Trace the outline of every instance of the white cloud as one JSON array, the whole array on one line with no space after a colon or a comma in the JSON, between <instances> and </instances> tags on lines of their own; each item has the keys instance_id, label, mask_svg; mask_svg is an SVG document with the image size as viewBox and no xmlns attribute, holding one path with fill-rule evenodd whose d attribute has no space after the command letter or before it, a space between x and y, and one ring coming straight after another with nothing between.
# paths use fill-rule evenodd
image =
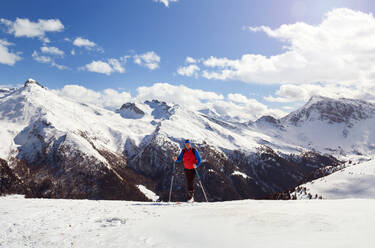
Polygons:
<instances>
[{"instance_id":1,"label":"white cloud","mask_svg":"<svg viewBox=\"0 0 375 248\"><path fill-rule=\"evenodd\" d=\"M4 64L12 66L18 61L22 59L21 58L18 54L10 52L8 48L8 46L12 46L13 44L5 40L1 39L0 40L0 64Z\"/></svg>"},{"instance_id":2,"label":"white cloud","mask_svg":"<svg viewBox=\"0 0 375 248\"><path fill-rule=\"evenodd\" d=\"M182 85L175 86L167 83L157 83L149 87L142 86L137 89L137 94L134 98L134 101L138 102L142 102L146 100L158 99L166 102L179 104L188 109L195 111L203 111L208 109L224 118L233 120L244 121L253 120L263 115L271 115L279 117L285 114L285 112L277 109L270 109L265 105L252 98L248 98L240 94L229 94L226 96L212 92L196 89L192 89Z\"/></svg>"},{"instance_id":3,"label":"white cloud","mask_svg":"<svg viewBox=\"0 0 375 248\"><path fill-rule=\"evenodd\" d=\"M68 67L63 65L57 64L54 59L53 57L49 56L41 55L36 51L34 51L32 55L33 59L38 62L40 63L49 64L54 67L58 68L60 70L68 69Z\"/></svg>"},{"instance_id":4,"label":"white cloud","mask_svg":"<svg viewBox=\"0 0 375 248\"><path fill-rule=\"evenodd\" d=\"M42 53L50 54L53 55L57 55L63 57L65 55L64 51L63 51L56 47L51 46L51 47L44 46L42 47L41 48Z\"/></svg>"},{"instance_id":5,"label":"white cloud","mask_svg":"<svg viewBox=\"0 0 375 248\"><path fill-rule=\"evenodd\" d=\"M170 3L174 2L178 2L178 0L153 0L154 2L158 2L164 4L166 8L167 7L168 8Z\"/></svg>"},{"instance_id":6,"label":"white cloud","mask_svg":"<svg viewBox=\"0 0 375 248\"><path fill-rule=\"evenodd\" d=\"M73 46L74 45L79 47L92 48L97 46L97 44L87 39L85 39L81 37L77 37L73 42Z\"/></svg>"},{"instance_id":7,"label":"white cloud","mask_svg":"<svg viewBox=\"0 0 375 248\"><path fill-rule=\"evenodd\" d=\"M8 40L0 39L0 45L7 46L9 46L14 45L14 44L7 41Z\"/></svg>"},{"instance_id":8,"label":"white cloud","mask_svg":"<svg viewBox=\"0 0 375 248\"><path fill-rule=\"evenodd\" d=\"M71 55L74 56L76 54L74 49L71 50Z\"/></svg>"},{"instance_id":9,"label":"white cloud","mask_svg":"<svg viewBox=\"0 0 375 248\"><path fill-rule=\"evenodd\" d=\"M348 9L334 9L326 14L320 24L312 25L301 22L290 24L285 24L275 29L264 26L248 28L253 32L263 32L272 38L279 40L285 44L282 52L273 56L266 56L258 54L245 54L240 58L236 59L230 58L211 57L203 61L205 68L201 67L201 76L209 79L228 80L238 80L249 83L258 83L271 84L275 83L288 84L310 84L315 83L355 85L364 84L372 84L375 79L375 66L373 62L375 58L375 20L374 15Z\"/></svg>"},{"instance_id":10,"label":"white cloud","mask_svg":"<svg viewBox=\"0 0 375 248\"><path fill-rule=\"evenodd\" d=\"M80 68L80 69L103 74L109 75L115 72L123 73L125 72L125 68L123 67L124 59L120 57L120 60L112 58L107 61L108 62L97 60L99 61L93 61L89 64L85 65L85 66Z\"/></svg>"},{"instance_id":11,"label":"white cloud","mask_svg":"<svg viewBox=\"0 0 375 248\"><path fill-rule=\"evenodd\" d=\"M160 57L153 51L151 51L141 54L137 55L139 54L133 56L134 62L135 63L142 66L149 68L151 70L157 69L159 66L160 61Z\"/></svg>"},{"instance_id":12,"label":"white cloud","mask_svg":"<svg viewBox=\"0 0 375 248\"><path fill-rule=\"evenodd\" d=\"M213 92L209 92L201 90L189 88L183 85L179 85L177 86L166 83L155 83L154 85L149 87L143 86L137 88L137 93L136 100L141 101L156 99L174 103L180 104L184 106L193 106L198 107L202 106L202 101L212 100L212 101L224 99L224 96Z\"/></svg>"},{"instance_id":13,"label":"white cloud","mask_svg":"<svg viewBox=\"0 0 375 248\"><path fill-rule=\"evenodd\" d=\"M165 101L171 104L178 104L187 109L194 111L201 111L208 109L224 118L241 121L247 121L256 119L263 115L273 115L279 117L285 114L285 112L277 109L270 109L266 106L255 99L249 98L240 94L229 94L226 96L212 92L189 88L183 85L173 85L166 83L157 83L148 87L146 86L138 87L134 96L125 91L121 92L113 89L107 89L103 91L94 91L78 85L66 85L63 89L54 91L58 94L78 101L92 104L111 109L118 109L125 103L130 101L138 103L142 103L147 100L157 99L161 101Z\"/></svg>"},{"instance_id":14,"label":"white cloud","mask_svg":"<svg viewBox=\"0 0 375 248\"><path fill-rule=\"evenodd\" d=\"M360 99L370 101L375 101L375 85L352 85L330 84L306 84L302 85L294 84L286 84L281 86L275 93L276 96L268 96L264 97L265 100L271 102L287 103L292 102L306 102L310 97L315 96L321 96L333 98L349 98Z\"/></svg>"},{"instance_id":15,"label":"white cloud","mask_svg":"<svg viewBox=\"0 0 375 248\"><path fill-rule=\"evenodd\" d=\"M125 68L124 68L119 60L115 59L111 58L113 59L109 59L108 61L109 63L112 67L115 72L123 73L125 72Z\"/></svg>"},{"instance_id":16,"label":"white cloud","mask_svg":"<svg viewBox=\"0 0 375 248\"><path fill-rule=\"evenodd\" d=\"M8 33L12 34L16 37L25 37L32 38L37 37L41 39L44 43L49 43L49 39L44 35L48 32L59 32L64 30L64 26L59 19L40 19L36 22L31 21L26 18L18 18L14 21L6 20L8 19L1 18L0 23L4 24L8 29Z\"/></svg>"},{"instance_id":17,"label":"white cloud","mask_svg":"<svg viewBox=\"0 0 375 248\"><path fill-rule=\"evenodd\" d=\"M50 63L52 62L52 58L48 56L39 55L37 51L34 51L32 55L32 56L34 59L35 60L38 62L43 63Z\"/></svg>"},{"instance_id":18,"label":"white cloud","mask_svg":"<svg viewBox=\"0 0 375 248\"><path fill-rule=\"evenodd\" d=\"M193 58L188 56L188 58L187 56L185 62L188 64L193 64L197 63L197 60Z\"/></svg>"},{"instance_id":19,"label":"white cloud","mask_svg":"<svg viewBox=\"0 0 375 248\"><path fill-rule=\"evenodd\" d=\"M239 66L239 65L238 61L227 59L229 58L218 58L211 56L211 57L203 61L203 64L208 67L217 67L222 68L231 67L235 67Z\"/></svg>"},{"instance_id":20,"label":"white cloud","mask_svg":"<svg viewBox=\"0 0 375 248\"><path fill-rule=\"evenodd\" d=\"M266 100L272 102L290 102L301 101L305 101L312 95L308 93L306 85L300 86L301 85L284 84L286 85L281 85L279 90L277 91L276 92L277 97L269 96L263 98ZM314 94L316 93L311 93Z\"/></svg>"},{"instance_id":21,"label":"white cloud","mask_svg":"<svg viewBox=\"0 0 375 248\"><path fill-rule=\"evenodd\" d=\"M100 73L104 74L109 75L114 72L114 70L109 63L101 61L93 61L89 64L88 64L85 66L88 71Z\"/></svg>"},{"instance_id":22,"label":"white cloud","mask_svg":"<svg viewBox=\"0 0 375 248\"><path fill-rule=\"evenodd\" d=\"M178 68L177 72L179 75L186 76L195 76L199 75L196 73L201 69L195 64L191 64L191 65L180 67Z\"/></svg>"},{"instance_id":23,"label":"white cloud","mask_svg":"<svg viewBox=\"0 0 375 248\"><path fill-rule=\"evenodd\" d=\"M243 104L249 103L249 98L248 98L245 96L241 94L237 93L231 93L229 94L228 95L228 99L234 102L243 103L245 103Z\"/></svg>"},{"instance_id":24,"label":"white cloud","mask_svg":"<svg viewBox=\"0 0 375 248\"><path fill-rule=\"evenodd\" d=\"M67 97L73 99L77 101L97 105L105 108L112 109L117 109L123 104L130 101L131 97L130 93L126 92L119 92L115 90L111 89L107 89L103 91L98 92L84 87L79 85L66 85L60 90L53 90L61 96Z\"/></svg>"},{"instance_id":25,"label":"white cloud","mask_svg":"<svg viewBox=\"0 0 375 248\"><path fill-rule=\"evenodd\" d=\"M70 38L66 38L63 40L70 42L72 42L74 46L81 47L79 48L84 48L87 50L94 50L102 53L104 50L94 42L87 39L80 37L78 37L73 40L73 42Z\"/></svg>"}]
</instances>

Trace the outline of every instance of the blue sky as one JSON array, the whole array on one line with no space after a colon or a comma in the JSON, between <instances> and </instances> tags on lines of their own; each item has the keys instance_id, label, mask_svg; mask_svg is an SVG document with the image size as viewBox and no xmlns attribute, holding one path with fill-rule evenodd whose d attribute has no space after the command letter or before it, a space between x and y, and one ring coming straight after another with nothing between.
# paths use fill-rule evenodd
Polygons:
<instances>
[{"instance_id":1,"label":"blue sky","mask_svg":"<svg viewBox=\"0 0 375 248\"><path fill-rule=\"evenodd\" d=\"M315 1L287 0L283 1L275 0L252 1L248 0L181 0L170 2L168 7L164 3L151 0L123 0L99 1L87 0L69 1L15 0L9 1L3 0L0 9L0 39L8 53L16 54L19 58L14 64L0 63L0 85L18 85L31 76L52 89L60 89L67 85L78 85L99 92L109 88L119 91L126 91L134 95L138 87L143 86L151 87L158 82L163 82L173 85L184 85L190 88L223 94L226 100L229 93L238 93L250 99L255 99L269 108L293 108L303 101L319 87L324 90L329 89L331 95L342 95L356 78L351 75L336 81L332 79L337 71L327 72L324 77L312 77L305 80L298 76L289 77L285 71L279 75L262 73L266 70L261 65L259 75L255 77L249 76L250 72L240 72L245 66L257 68L256 62L241 61L241 57L247 54L264 56L262 64L270 62L267 58L284 53L288 50L299 51L306 48L295 47L292 43L301 39L304 33L291 26L289 31L277 34L261 30L250 30L252 28L264 26L276 31L283 24L295 25L301 23L315 27L319 27L326 15L336 9L345 8L356 12L350 13L334 12L330 23L335 23L334 18L339 18L342 23L351 18L362 19L359 13L372 20L370 15L374 11L375 3L369 0L343 1L345 0ZM36 23L40 20L57 20L62 24L53 31L47 31L40 35L22 35L23 29L18 37L12 28L18 17ZM109 68L114 68L109 59L115 59L121 68L107 73L98 73L88 69L93 60L109 64ZM192 65L186 62L187 57L194 58L197 70L189 75L178 73L178 69ZM297 87L303 87L308 93L288 101L290 89L298 92ZM153 57L154 68L144 61L140 65L134 62L136 57L141 58L147 55ZM73 43L78 37L96 45L77 46ZM63 52L63 56L51 50L43 52L41 47L55 48ZM313 65L306 65L305 70L314 70ZM230 68L230 75L222 74L226 68ZM297 60L295 56L288 63L292 64ZM341 82L345 82L344 89L339 87ZM360 24L353 28L361 29ZM364 97L358 93L355 97ZM203 74L206 69L209 73ZM211 58L216 59L207 62ZM321 63L319 59L315 63Z\"/></svg>"}]
</instances>

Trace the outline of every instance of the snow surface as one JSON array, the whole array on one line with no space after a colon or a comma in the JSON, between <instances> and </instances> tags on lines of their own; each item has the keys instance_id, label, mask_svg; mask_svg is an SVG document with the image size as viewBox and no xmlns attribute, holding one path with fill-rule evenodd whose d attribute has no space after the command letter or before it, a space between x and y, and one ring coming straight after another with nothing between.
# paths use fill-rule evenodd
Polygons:
<instances>
[{"instance_id":1,"label":"snow surface","mask_svg":"<svg viewBox=\"0 0 375 248\"><path fill-rule=\"evenodd\" d=\"M155 202L156 201L159 199L159 196L152 191L148 189L143 185L137 185L137 188L149 199Z\"/></svg>"},{"instance_id":2,"label":"snow surface","mask_svg":"<svg viewBox=\"0 0 375 248\"><path fill-rule=\"evenodd\" d=\"M349 247L372 248L375 241L373 225L375 221L375 200L349 200L293 201L261 201L251 200L211 203L185 203L179 204L113 201L67 200L45 199L24 199L19 196L0 197L0 247L8 248L25 247L109 247L154 248L163 247L221 247L284 248Z\"/></svg>"},{"instance_id":3,"label":"snow surface","mask_svg":"<svg viewBox=\"0 0 375 248\"><path fill-rule=\"evenodd\" d=\"M357 164L349 166L343 169L324 177L299 186L302 187L306 187L306 193L297 193L297 198L301 199L306 198L309 192L312 196L318 195L325 199L334 199L357 198L375 199L375 159L367 162Z\"/></svg>"},{"instance_id":4,"label":"snow surface","mask_svg":"<svg viewBox=\"0 0 375 248\"><path fill-rule=\"evenodd\" d=\"M247 178L249 177L244 173L239 171L235 171L231 174L234 175L236 175L241 176L246 179Z\"/></svg>"}]
</instances>

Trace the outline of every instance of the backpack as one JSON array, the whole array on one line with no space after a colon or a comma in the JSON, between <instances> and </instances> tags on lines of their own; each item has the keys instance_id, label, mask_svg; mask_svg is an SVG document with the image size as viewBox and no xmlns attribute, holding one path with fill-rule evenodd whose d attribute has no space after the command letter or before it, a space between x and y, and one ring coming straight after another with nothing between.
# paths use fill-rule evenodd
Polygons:
<instances>
[{"instance_id":1,"label":"backpack","mask_svg":"<svg viewBox=\"0 0 375 248\"><path fill-rule=\"evenodd\" d=\"M194 155L195 157L195 154L196 148L192 148L194 147L191 148ZM184 147L182 151L183 155L184 155L184 154L187 149L185 148Z\"/></svg>"}]
</instances>

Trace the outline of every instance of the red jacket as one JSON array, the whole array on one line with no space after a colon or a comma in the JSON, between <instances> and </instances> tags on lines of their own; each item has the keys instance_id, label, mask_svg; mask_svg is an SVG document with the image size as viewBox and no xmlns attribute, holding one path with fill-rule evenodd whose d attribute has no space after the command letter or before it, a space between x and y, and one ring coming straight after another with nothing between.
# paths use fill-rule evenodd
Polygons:
<instances>
[{"instance_id":1,"label":"red jacket","mask_svg":"<svg viewBox=\"0 0 375 248\"><path fill-rule=\"evenodd\" d=\"M193 164L197 164L198 162L197 158L196 158L192 148L191 147L188 151L185 147L184 149L184 151L185 149L183 158L184 162L184 165L186 169L194 169Z\"/></svg>"},{"instance_id":2,"label":"red jacket","mask_svg":"<svg viewBox=\"0 0 375 248\"><path fill-rule=\"evenodd\" d=\"M192 148L191 147L188 151L185 147L184 150L183 157L184 167L187 169L194 169L193 164L197 164L198 161L197 160Z\"/></svg>"},{"instance_id":3,"label":"red jacket","mask_svg":"<svg viewBox=\"0 0 375 248\"><path fill-rule=\"evenodd\" d=\"M187 169L194 169L193 164L197 164L196 165L198 168L201 162L201 158L199 153L197 149L195 148L191 148L188 150L185 148L183 148L181 152L176 161L176 162L180 162L182 159L184 162L184 167Z\"/></svg>"}]
</instances>

